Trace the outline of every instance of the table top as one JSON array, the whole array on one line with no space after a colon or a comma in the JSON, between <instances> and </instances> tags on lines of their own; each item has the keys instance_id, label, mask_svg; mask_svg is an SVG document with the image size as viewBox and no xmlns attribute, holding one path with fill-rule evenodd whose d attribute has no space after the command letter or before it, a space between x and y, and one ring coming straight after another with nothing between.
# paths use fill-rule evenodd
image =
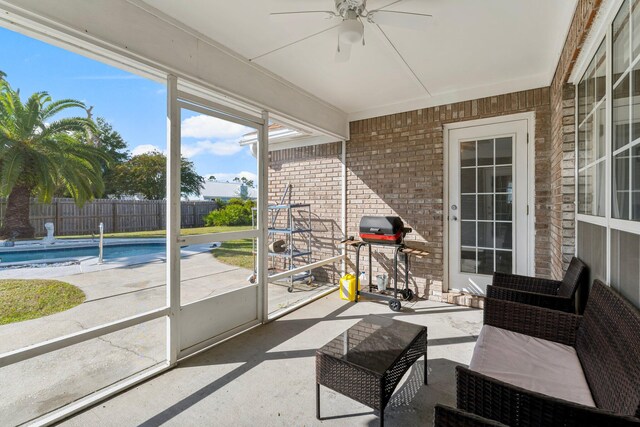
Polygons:
<instances>
[{"instance_id":1,"label":"table top","mask_svg":"<svg viewBox=\"0 0 640 427\"><path fill-rule=\"evenodd\" d=\"M388 317L376 315L369 315L318 350L319 352L343 361L382 375L393 366L398 359L420 334L426 331L426 327L392 319Z\"/></svg>"}]
</instances>

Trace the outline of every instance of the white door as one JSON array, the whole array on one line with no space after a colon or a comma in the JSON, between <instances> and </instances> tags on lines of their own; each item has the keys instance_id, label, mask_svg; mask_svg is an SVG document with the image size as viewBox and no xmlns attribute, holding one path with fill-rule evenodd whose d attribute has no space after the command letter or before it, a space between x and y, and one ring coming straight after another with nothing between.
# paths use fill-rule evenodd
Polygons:
<instances>
[{"instance_id":1,"label":"white door","mask_svg":"<svg viewBox=\"0 0 640 427\"><path fill-rule=\"evenodd\" d=\"M495 271L522 274L528 273L528 247L530 236L528 230L528 186L528 175L527 142L528 120L517 120L499 123L448 129L448 229L449 266L448 289L484 295Z\"/></svg>"},{"instance_id":2,"label":"white door","mask_svg":"<svg viewBox=\"0 0 640 427\"><path fill-rule=\"evenodd\" d=\"M266 237L263 214L266 210L266 199L267 177L264 158L266 151L266 121L225 107L181 91L176 101L180 124L180 142L181 154L185 156L189 148L199 144L200 136L185 130L189 123L199 123L212 141L224 141L227 137L222 129L236 128L239 133L258 132L258 149L260 161L248 153L248 147L229 155L205 151L198 156L198 160L203 163L213 172L229 163L241 170L258 170L258 198L255 202L257 221L241 228L226 227L213 227L206 231L201 228L201 234L194 234L193 229L181 229L178 237L184 255L173 262L180 282L178 301L180 305L178 334L180 345L178 358L182 358L258 324L263 319L266 282L261 266L267 264L259 259L265 255ZM194 221L210 212L199 212L185 212ZM219 186L214 185L210 191L219 191ZM236 195L241 198L240 189L236 189ZM243 205L251 201L244 200Z\"/></svg>"}]
</instances>

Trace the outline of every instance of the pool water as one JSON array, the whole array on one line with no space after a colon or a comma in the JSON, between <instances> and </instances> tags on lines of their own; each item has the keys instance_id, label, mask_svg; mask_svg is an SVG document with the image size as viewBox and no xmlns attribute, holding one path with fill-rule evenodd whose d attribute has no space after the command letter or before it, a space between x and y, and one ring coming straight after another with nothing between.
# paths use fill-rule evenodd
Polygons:
<instances>
[{"instance_id":1,"label":"pool water","mask_svg":"<svg viewBox=\"0 0 640 427\"><path fill-rule=\"evenodd\" d=\"M100 254L97 246L91 246L93 247L59 248L38 249L12 252L4 252L0 254L0 265L6 263L28 261L38 261L59 258L97 257ZM104 260L119 258L158 253L158 254L166 252L166 243L121 244L104 245L103 258Z\"/></svg>"}]
</instances>

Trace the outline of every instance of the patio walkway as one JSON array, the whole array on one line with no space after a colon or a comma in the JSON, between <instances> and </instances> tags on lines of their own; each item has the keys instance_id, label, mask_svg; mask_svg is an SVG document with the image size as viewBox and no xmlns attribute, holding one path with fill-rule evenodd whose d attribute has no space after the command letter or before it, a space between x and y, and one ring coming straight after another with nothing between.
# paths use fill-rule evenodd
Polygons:
<instances>
[{"instance_id":1,"label":"patio walkway","mask_svg":"<svg viewBox=\"0 0 640 427\"><path fill-rule=\"evenodd\" d=\"M439 303L421 301L406 305L401 313L390 312L385 304L371 302L345 303L334 293L274 322L254 329L187 360L174 369L94 407L61 424L67 426L131 426L135 425L150 426L164 425L303 426L315 425L338 426L375 426L379 422L371 409L322 387L322 415L329 418L321 422L315 419L315 350L370 313L379 313L409 322L428 325L429 329L428 373L430 385L422 386L424 364L420 359L410 370L398 387L388 407L385 420L388 426L431 425L434 403L455 404L455 365L469 363L477 335L481 327L482 311Z\"/></svg>"}]
</instances>

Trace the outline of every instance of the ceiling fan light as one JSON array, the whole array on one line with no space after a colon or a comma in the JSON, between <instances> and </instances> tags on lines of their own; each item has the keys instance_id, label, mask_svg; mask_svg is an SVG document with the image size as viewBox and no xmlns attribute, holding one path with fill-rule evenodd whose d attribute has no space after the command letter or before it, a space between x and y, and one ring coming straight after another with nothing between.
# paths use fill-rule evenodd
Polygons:
<instances>
[{"instance_id":1,"label":"ceiling fan light","mask_svg":"<svg viewBox=\"0 0 640 427\"><path fill-rule=\"evenodd\" d=\"M363 25L359 20L355 19L347 19L342 22L340 29L340 33L339 37L341 42L354 44L360 42L363 37L364 29Z\"/></svg>"}]
</instances>

